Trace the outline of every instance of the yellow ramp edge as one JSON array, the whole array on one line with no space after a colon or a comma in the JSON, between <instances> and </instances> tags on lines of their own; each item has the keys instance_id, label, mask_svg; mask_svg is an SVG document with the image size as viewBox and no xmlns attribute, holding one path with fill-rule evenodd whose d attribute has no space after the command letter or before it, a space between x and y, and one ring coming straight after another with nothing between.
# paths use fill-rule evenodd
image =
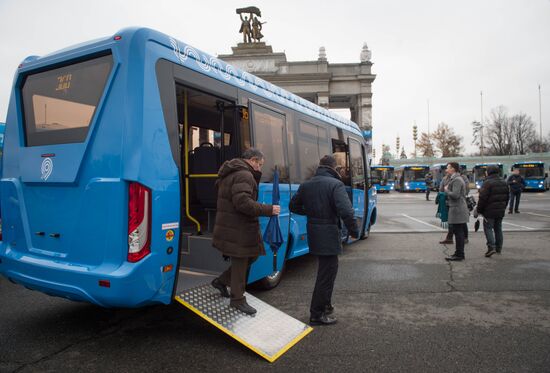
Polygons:
<instances>
[{"instance_id":1,"label":"yellow ramp edge","mask_svg":"<svg viewBox=\"0 0 550 373\"><path fill-rule=\"evenodd\" d=\"M219 291L210 285L206 284L187 290L175 297L177 301L230 336L267 360L272 363L313 330L311 327L275 308L246 292L247 303L258 310L254 316L247 315L229 306L229 299L221 296Z\"/></svg>"}]
</instances>

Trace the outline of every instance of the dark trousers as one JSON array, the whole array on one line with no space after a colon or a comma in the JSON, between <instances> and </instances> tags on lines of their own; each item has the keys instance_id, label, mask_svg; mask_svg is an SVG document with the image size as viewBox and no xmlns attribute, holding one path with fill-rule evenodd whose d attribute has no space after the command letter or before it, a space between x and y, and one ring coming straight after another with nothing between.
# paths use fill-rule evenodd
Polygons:
<instances>
[{"instance_id":1,"label":"dark trousers","mask_svg":"<svg viewBox=\"0 0 550 373\"><path fill-rule=\"evenodd\" d=\"M426 192L426 200L429 200L430 191L430 187L427 187Z\"/></svg>"},{"instance_id":2,"label":"dark trousers","mask_svg":"<svg viewBox=\"0 0 550 373\"><path fill-rule=\"evenodd\" d=\"M235 305L241 304L246 302L244 294L250 265L255 261L257 257L231 257L231 264L229 268L221 274L218 278L221 283L226 286L230 286L231 299L230 304Z\"/></svg>"},{"instance_id":3,"label":"dark trousers","mask_svg":"<svg viewBox=\"0 0 550 373\"><path fill-rule=\"evenodd\" d=\"M515 210L513 211L517 212L519 210L519 206L521 194L521 192L510 192L510 198L509 207L509 211Z\"/></svg>"},{"instance_id":4,"label":"dark trousers","mask_svg":"<svg viewBox=\"0 0 550 373\"><path fill-rule=\"evenodd\" d=\"M331 305L331 299L335 281L338 270L338 255L318 255L318 271L310 308L310 314L311 318L318 318L322 316L325 311L327 305Z\"/></svg>"},{"instance_id":5,"label":"dark trousers","mask_svg":"<svg viewBox=\"0 0 550 373\"><path fill-rule=\"evenodd\" d=\"M501 252L503 244L503 240L502 223L503 218L483 218L483 227L487 242L488 249L494 249L498 252Z\"/></svg>"},{"instance_id":6,"label":"dark trousers","mask_svg":"<svg viewBox=\"0 0 550 373\"><path fill-rule=\"evenodd\" d=\"M461 224L449 224L452 230L453 234L455 238L455 251L454 255L464 258L465 257L464 252L465 238L464 233L466 229L467 231L467 225L468 224L465 223Z\"/></svg>"},{"instance_id":7,"label":"dark trousers","mask_svg":"<svg viewBox=\"0 0 550 373\"><path fill-rule=\"evenodd\" d=\"M451 226L451 224L449 224L448 227L448 231L446 239L448 241L452 241L453 239L453 232ZM464 239L467 240L468 240L469 235L468 231L468 227L465 223L463 227L464 231Z\"/></svg>"}]
</instances>

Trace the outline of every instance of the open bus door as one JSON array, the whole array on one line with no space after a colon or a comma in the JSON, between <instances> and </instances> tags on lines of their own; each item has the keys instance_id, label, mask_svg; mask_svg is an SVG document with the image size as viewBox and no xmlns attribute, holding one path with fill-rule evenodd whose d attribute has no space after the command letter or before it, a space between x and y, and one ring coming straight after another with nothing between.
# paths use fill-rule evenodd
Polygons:
<instances>
[{"instance_id":1,"label":"open bus door","mask_svg":"<svg viewBox=\"0 0 550 373\"><path fill-rule=\"evenodd\" d=\"M364 150L361 144L356 140L349 137L348 140L349 158L351 185L351 198L352 202L361 237L363 236L366 222L366 217L368 196L366 188L366 172Z\"/></svg>"},{"instance_id":2,"label":"open bus door","mask_svg":"<svg viewBox=\"0 0 550 373\"><path fill-rule=\"evenodd\" d=\"M223 161L240 156L241 144L243 148L251 146L249 126L242 126L243 121L248 124L248 109L236 106L234 102L178 85L177 89L178 103L178 115L181 131L181 152L184 171L181 176L182 190L182 225L180 266L173 299L269 361L273 362L291 347L312 331L311 327L273 307L248 293L244 293L248 303L258 311L254 316L247 315L229 305L230 299L224 297L211 285L211 281L230 266L219 251L212 246L212 236L216 212L217 190L215 184L217 172ZM260 257L255 265L262 261L268 258ZM241 126L246 134L241 137ZM285 128L280 128L284 135Z\"/></svg>"}]
</instances>

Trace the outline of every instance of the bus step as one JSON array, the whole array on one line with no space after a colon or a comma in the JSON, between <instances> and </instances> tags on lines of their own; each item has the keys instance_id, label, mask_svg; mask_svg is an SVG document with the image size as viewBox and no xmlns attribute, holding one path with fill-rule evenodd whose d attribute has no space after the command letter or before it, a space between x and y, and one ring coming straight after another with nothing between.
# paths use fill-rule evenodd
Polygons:
<instances>
[{"instance_id":1,"label":"bus step","mask_svg":"<svg viewBox=\"0 0 550 373\"><path fill-rule=\"evenodd\" d=\"M218 290L207 284L186 290L175 297L177 301L198 315L270 362L273 362L313 330L311 327L273 307L250 294L245 293L247 302L258 311L254 316L247 315L229 306L229 299L221 296Z\"/></svg>"}]
</instances>

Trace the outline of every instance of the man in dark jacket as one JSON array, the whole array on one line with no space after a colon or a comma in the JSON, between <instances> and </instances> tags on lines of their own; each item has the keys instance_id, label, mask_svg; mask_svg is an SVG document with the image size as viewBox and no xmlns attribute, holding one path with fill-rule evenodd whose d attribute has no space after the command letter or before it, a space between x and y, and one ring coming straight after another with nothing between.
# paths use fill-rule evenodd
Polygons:
<instances>
[{"instance_id":1,"label":"man in dark jacket","mask_svg":"<svg viewBox=\"0 0 550 373\"><path fill-rule=\"evenodd\" d=\"M357 238L359 234L358 228L354 217L354 210L344 184L335 168L337 163L335 157L326 154L320 161L319 166L314 177L300 185L298 192L291 198L290 209L295 214L307 215L307 234L310 253L318 257L318 272L310 308L310 325L328 325L336 323L336 318L329 316L333 311L331 300L334 284L338 269L338 255L342 253L342 242L340 222L341 217L351 237Z\"/></svg>"},{"instance_id":2,"label":"man in dark jacket","mask_svg":"<svg viewBox=\"0 0 550 373\"><path fill-rule=\"evenodd\" d=\"M485 254L486 257L489 257L496 253L501 253L503 243L502 222L508 201L508 187L505 181L500 178L498 166L489 166L487 169L487 176L479 192L479 198L477 206L477 214L483 215L483 226L486 237L488 250Z\"/></svg>"},{"instance_id":3,"label":"man in dark jacket","mask_svg":"<svg viewBox=\"0 0 550 373\"><path fill-rule=\"evenodd\" d=\"M217 278L212 281L212 285L221 292L222 296L231 298L230 305L247 314L255 314L256 310L247 303L244 295L249 265L260 255L266 255L260 233L259 216L279 215L280 206L257 203L258 187L261 177L261 171L264 161L264 156L262 152L256 149L250 148L244 152L242 158L236 158L225 162L219 170L217 184L218 188L217 211L213 235L213 246L231 259L231 266ZM230 284L231 294L226 288Z\"/></svg>"},{"instance_id":4,"label":"man in dark jacket","mask_svg":"<svg viewBox=\"0 0 550 373\"><path fill-rule=\"evenodd\" d=\"M430 192L433 186L433 177L431 173L429 171L426 175L425 179L426 187L426 199L427 201L431 200L429 198Z\"/></svg>"},{"instance_id":5,"label":"man in dark jacket","mask_svg":"<svg viewBox=\"0 0 550 373\"><path fill-rule=\"evenodd\" d=\"M511 174L507 180L507 183L509 187L510 197L510 201L508 214L512 214L513 212L520 213L519 206L521 194L526 184L524 179L519 173L519 168L514 168Z\"/></svg>"}]
</instances>

